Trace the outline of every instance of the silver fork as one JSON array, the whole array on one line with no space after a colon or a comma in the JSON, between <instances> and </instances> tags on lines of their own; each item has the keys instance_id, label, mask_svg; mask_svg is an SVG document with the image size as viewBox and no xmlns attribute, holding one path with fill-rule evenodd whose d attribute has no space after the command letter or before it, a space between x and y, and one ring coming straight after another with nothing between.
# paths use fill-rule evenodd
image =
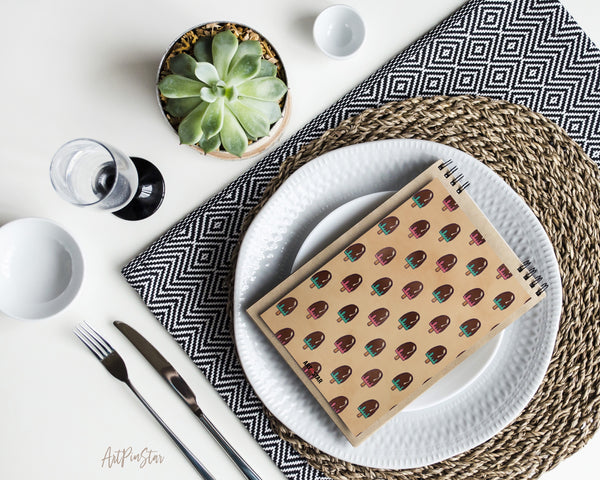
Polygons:
<instances>
[{"instance_id":1,"label":"silver fork","mask_svg":"<svg viewBox=\"0 0 600 480\"><path fill-rule=\"evenodd\" d=\"M130 382L125 364L122 358L107 341L86 322L82 323L74 331L75 334L84 344L99 360L112 376L126 384L168 434L178 447L199 473L201 477L207 480L216 480L206 469L203 465L181 441L134 387Z\"/></svg>"}]
</instances>

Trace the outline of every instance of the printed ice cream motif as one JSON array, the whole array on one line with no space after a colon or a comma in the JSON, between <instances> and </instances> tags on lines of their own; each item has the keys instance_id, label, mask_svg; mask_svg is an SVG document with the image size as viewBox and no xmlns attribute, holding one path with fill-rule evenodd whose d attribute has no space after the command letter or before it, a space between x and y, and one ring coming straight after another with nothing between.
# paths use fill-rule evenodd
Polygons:
<instances>
[{"instance_id":1,"label":"printed ice cream motif","mask_svg":"<svg viewBox=\"0 0 600 480\"><path fill-rule=\"evenodd\" d=\"M311 277L311 283L310 288L318 287L317 289L323 288L331 279L332 277L330 272L326 270L323 270L318 272Z\"/></svg>"},{"instance_id":2,"label":"printed ice cream motif","mask_svg":"<svg viewBox=\"0 0 600 480\"><path fill-rule=\"evenodd\" d=\"M344 291L351 292L358 288L362 282L362 277L358 274L351 274L344 278L341 283L342 287L339 291Z\"/></svg>"},{"instance_id":3,"label":"printed ice cream motif","mask_svg":"<svg viewBox=\"0 0 600 480\"><path fill-rule=\"evenodd\" d=\"M412 311L405 314L398 320L400 324L398 327L398 329L404 328L405 330L409 330L417 324L420 319L420 314L414 311Z\"/></svg>"},{"instance_id":4,"label":"printed ice cream motif","mask_svg":"<svg viewBox=\"0 0 600 480\"><path fill-rule=\"evenodd\" d=\"M402 299L408 298L412 300L422 292L423 288L423 284L418 281L413 281L404 286L402 290L403 292Z\"/></svg>"},{"instance_id":5,"label":"printed ice cream motif","mask_svg":"<svg viewBox=\"0 0 600 480\"><path fill-rule=\"evenodd\" d=\"M277 311L275 312L276 316L281 314L285 316L289 314L297 307L298 303L296 299L292 297L288 297L280 301L277 305Z\"/></svg>"},{"instance_id":6,"label":"printed ice cream motif","mask_svg":"<svg viewBox=\"0 0 600 480\"><path fill-rule=\"evenodd\" d=\"M396 250L392 247L385 247L378 251L375 255L375 259L374 264L376 265L380 264L384 266L388 264L392 260L393 260L396 255Z\"/></svg>"},{"instance_id":7,"label":"printed ice cream motif","mask_svg":"<svg viewBox=\"0 0 600 480\"><path fill-rule=\"evenodd\" d=\"M372 340L365 345L365 351L364 356L368 356L375 357L381 353L385 348L386 344L385 340L381 338L377 338Z\"/></svg>"},{"instance_id":8,"label":"printed ice cream motif","mask_svg":"<svg viewBox=\"0 0 600 480\"><path fill-rule=\"evenodd\" d=\"M382 371L378 369L373 369L368 371L361 376L362 381L361 383L361 387L366 386L370 388L376 385L381 379L383 375Z\"/></svg>"},{"instance_id":9,"label":"printed ice cream motif","mask_svg":"<svg viewBox=\"0 0 600 480\"><path fill-rule=\"evenodd\" d=\"M472 307L476 305L483 299L484 295L484 291L479 288L475 288L470 290L463 296L464 300L462 304L464 306L468 305Z\"/></svg>"},{"instance_id":10,"label":"printed ice cream motif","mask_svg":"<svg viewBox=\"0 0 600 480\"><path fill-rule=\"evenodd\" d=\"M305 349L310 348L311 351L319 347L323 342L326 336L322 333L324 332L316 331L311 333L304 338L305 345L301 348Z\"/></svg>"},{"instance_id":11,"label":"printed ice cream motif","mask_svg":"<svg viewBox=\"0 0 600 480\"><path fill-rule=\"evenodd\" d=\"M433 347L426 353L426 358L425 363L430 363L430 362L434 365L440 362L444 358L447 353L447 349L441 345Z\"/></svg>"},{"instance_id":12,"label":"printed ice cream motif","mask_svg":"<svg viewBox=\"0 0 600 480\"><path fill-rule=\"evenodd\" d=\"M395 216L390 216L381 221L378 225L379 229L377 233L379 234L383 233L387 235L391 234L398 226L400 222L399 222L398 218L394 217Z\"/></svg>"},{"instance_id":13,"label":"printed ice cream motif","mask_svg":"<svg viewBox=\"0 0 600 480\"><path fill-rule=\"evenodd\" d=\"M361 417L361 414L364 418L368 418L371 416L377 411L379 407L379 403L375 399L371 399L362 403L358 408L359 413L358 413L357 417Z\"/></svg>"},{"instance_id":14,"label":"printed ice cream motif","mask_svg":"<svg viewBox=\"0 0 600 480\"><path fill-rule=\"evenodd\" d=\"M356 243L347 248L344 252L345 256L343 261L349 261L354 262L358 260L364 254L366 249L364 245L360 243Z\"/></svg>"},{"instance_id":15,"label":"printed ice cream motif","mask_svg":"<svg viewBox=\"0 0 600 480\"><path fill-rule=\"evenodd\" d=\"M451 212L457 209L458 208L458 204L456 202L452 197L453 196L448 196L443 200L443 204L442 211L446 211L447 210Z\"/></svg>"},{"instance_id":16,"label":"printed ice cream motif","mask_svg":"<svg viewBox=\"0 0 600 480\"><path fill-rule=\"evenodd\" d=\"M338 396L331 400L329 403L333 410L338 414L342 412L347 406L349 402L346 396Z\"/></svg>"},{"instance_id":17,"label":"printed ice cream motif","mask_svg":"<svg viewBox=\"0 0 600 480\"><path fill-rule=\"evenodd\" d=\"M474 244L478 246L484 243L485 243L486 240L478 230L474 230L470 235L470 238L469 245L473 245Z\"/></svg>"},{"instance_id":18,"label":"printed ice cream motif","mask_svg":"<svg viewBox=\"0 0 600 480\"><path fill-rule=\"evenodd\" d=\"M459 336L463 336L469 337L477 332L481 326L481 324L479 320L475 318L466 321L461 324L459 328L460 328Z\"/></svg>"},{"instance_id":19,"label":"printed ice cream motif","mask_svg":"<svg viewBox=\"0 0 600 480\"><path fill-rule=\"evenodd\" d=\"M341 322L348 323L355 318L359 311L359 307L353 304L348 304L338 311L338 317L337 322Z\"/></svg>"},{"instance_id":20,"label":"printed ice cream motif","mask_svg":"<svg viewBox=\"0 0 600 480\"><path fill-rule=\"evenodd\" d=\"M372 312L368 315L369 320L367 324L368 326L373 325L377 327L381 325L388 319L390 312L385 308L378 308Z\"/></svg>"},{"instance_id":21,"label":"printed ice cream motif","mask_svg":"<svg viewBox=\"0 0 600 480\"><path fill-rule=\"evenodd\" d=\"M501 278L506 280L512 277L512 274L508 268L505 264L503 264L499 266L497 270L498 274L496 276L497 280Z\"/></svg>"},{"instance_id":22,"label":"printed ice cream motif","mask_svg":"<svg viewBox=\"0 0 600 480\"><path fill-rule=\"evenodd\" d=\"M411 225L409 228L409 233L408 237L410 238L414 237L418 239L419 238L426 234L430 227L429 221L424 220L419 220Z\"/></svg>"},{"instance_id":23,"label":"printed ice cream motif","mask_svg":"<svg viewBox=\"0 0 600 480\"><path fill-rule=\"evenodd\" d=\"M502 293L495 297L493 301L494 303L493 308L494 310L498 309L503 310L510 306L515 299L514 293L508 291Z\"/></svg>"},{"instance_id":24,"label":"printed ice cream motif","mask_svg":"<svg viewBox=\"0 0 600 480\"><path fill-rule=\"evenodd\" d=\"M416 352L417 348L416 344L412 342L406 342L397 347L395 351L396 355L395 356L395 360L402 359L403 361L407 360Z\"/></svg>"},{"instance_id":25,"label":"printed ice cream motif","mask_svg":"<svg viewBox=\"0 0 600 480\"><path fill-rule=\"evenodd\" d=\"M307 319L312 318L316 319L320 318L323 314L327 312L328 308L328 304L324 301L318 301L310 305L307 310L309 312L306 316Z\"/></svg>"},{"instance_id":26,"label":"printed ice cream motif","mask_svg":"<svg viewBox=\"0 0 600 480\"><path fill-rule=\"evenodd\" d=\"M449 299L453 295L454 289L450 284L445 284L435 289L432 293L433 297L432 302L433 303L437 302L442 303Z\"/></svg>"},{"instance_id":27,"label":"printed ice cream motif","mask_svg":"<svg viewBox=\"0 0 600 480\"><path fill-rule=\"evenodd\" d=\"M375 281L371 286L372 290L371 295L376 295L381 296L388 292L393 285L393 283L391 279L387 277L383 277Z\"/></svg>"},{"instance_id":28,"label":"printed ice cream motif","mask_svg":"<svg viewBox=\"0 0 600 480\"><path fill-rule=\"evenodd\" d=\"M429 333L436 332L434 333L438 334L442 332L449 326L451 321L450 317L444 315L440 315L431 320L429 324L430 326Z\"/></svg>"},{"instance_id":29,"label":"printed ice cream motif","mask_svg":"<svg viewBox=\"0 0 600 480\"><path fill-rule=\"evenodd\" d=\"M276 333L276 338L280 341L282 345L286 345L294 336L294 330L290 328L283 328Z\"/></svg>"},{"instance_id":30,"label":"printed ice cream motif","mask_svg":"<svg viewBox=\"0 0 600 480\"><path fill-rule=\"evenodd\" d=\"M338 367L331 372L331 377L330 383L334 383L340 384L344 382L348 379L352 373L352 368L347 365L343 365Z\"/></svg>"},{"instance_id":31,"label":"printed ice cream motif","mask_svg":"<svg viewBox=\"0 0 600 480\"><path fill-rule=\"evenodd\" d=\"M322 367L321 367L320 363L316 362L312 362L305 364L302 369L303 371L307 376L311 380L317 376L321 370Z\"/></svg>"},{"instance_id":32,"label":"printed ice cream motif","mask_svg":"<svg viewBox=\"0 0 600 480\"><path fill-rule=\"evenodd\" d=\"M416 205L417 207L422 208L428 204L433 198L433 194L429 189L425 189L418 192L412 196L412 202L411 206L413 209Z\"/></svg>"},{"instance_id":33,"label":"printed ice cream motif","mask_svg":"<svg viewBox=\"0 0 600 480\"><path fill-rule=\"evenodd\" d=\"M448 254L439 258L436 262L436 267L435 271L437 272L441 271L445 273L452 269L457 262L457 257L452 254Z\"/></svg>"},{"instance_id":34,"label":"printed ice cream motif","mask_svg":"<svg viewBox=\"0 0 600 480\"><path fill-rule=\"evenodd\" d=\"M408 255L405 259L406 261L405 268L409 268L415 269L421 266L425 261L427 257L426 253L421 250L417 250Z\"/></svg>"},{"instance_id":35,"label":"printed ice cream motif","mask_svg":"<svg viewBox=\"0 0 600 480\"><path fill-rule=\"evenodd\" d=\"M467 269L466 274L467 276L471 274L474 276L480 275L479 274L484 271L488 264L487 260L481 256L470 261L466 266Z\"/></svg>"},{"instance_id":36,"label":"printed ice cream motif","mask_svg":"<svg viewBox=\"0 0 600 480\"><path fill-rule=\"evenodd\" d=\"M447 225L440 230L440 235L439 239L440 242L444 240L448 243L457 237L461 230L460 226L456 223L452 223Z\"/></svg>"},{"instance_id":37,"label":"printed ice cream motif","mask_svg":"<svg viewBox=\"0 0 600 480\"><path fill-rule=\"evenodd\" d=\"M355 345L356 341L355 337L351 335L344 335L334 342L334 347L333 353L341 352L343 354L348 351Z\"/></svg>"},{"instance_id":38,"label":"printed ice cream motif","mask_svg":"<svg viewBox=\"0 0 600 480\"><path fill-rule=\"evenodd\" d=\"M396 390L401 391L408 387L412 383L413 379L412 373L405 372L398 375L396 375L392 381L392 385L391 390L398 389Z\"/></svg>"}]
</instances>

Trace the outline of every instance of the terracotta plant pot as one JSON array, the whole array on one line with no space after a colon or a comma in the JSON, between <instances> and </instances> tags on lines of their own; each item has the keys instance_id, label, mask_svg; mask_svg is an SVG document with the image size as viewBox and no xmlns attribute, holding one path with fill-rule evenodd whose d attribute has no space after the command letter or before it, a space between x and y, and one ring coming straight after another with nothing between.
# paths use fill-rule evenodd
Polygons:
<instances>
[{"instance_id":1,"label":"terracotta plant pot","mask_svg":"<svg viewBox=\"0 0 600 480\"><path fill-rule=\"evenodd\" d=\"M276 51L263 35L242 24L226 22L214 22L199 25L187 31L176 39L171 45L162 58L158 72L157 83L164 77L170 74L169 62L172 57L181 53L187 53L193 56L193 48L196 41L202 37L213 37L218 33L227 29L232 31L239 41L252 40L258 40L261 44L263 51L263 58L277 65L277 77L287 84L286 73L282 61ZM282 133L288 121L290 113L290 95L288 86L288 91L280 101L282 116L277 122L272 125L268 136L262 137L255 141L249 141L248 147L241 157L236 156L222 149L211 151L208 155L224 159L246 159L264 152L276 142ZM157 94L161 110L176 134L182 119L171 115L165 111L165 99L157 89ZM197 145L191 145L191 147L203 153L205 152Z\"/></svg>"}]
</instances>

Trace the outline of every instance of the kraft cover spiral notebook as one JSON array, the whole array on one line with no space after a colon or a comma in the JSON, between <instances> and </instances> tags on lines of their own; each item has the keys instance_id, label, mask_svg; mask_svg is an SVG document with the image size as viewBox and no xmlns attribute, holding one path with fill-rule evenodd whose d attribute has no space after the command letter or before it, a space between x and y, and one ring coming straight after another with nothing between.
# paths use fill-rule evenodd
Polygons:
<instances>
[{"instance_id":1,"label":"kraft cover spiral notebook","mask_svg":"<svg viewBox=\"0 0 600 480\"><path fill-rule=\"evenodd\" d=\"M351 443L356 446L410 402L543 298L543 289L469 196L455 176L461 177L448 163L438 161L252 306L247 311Z\"/></svg>"}]
</instances>

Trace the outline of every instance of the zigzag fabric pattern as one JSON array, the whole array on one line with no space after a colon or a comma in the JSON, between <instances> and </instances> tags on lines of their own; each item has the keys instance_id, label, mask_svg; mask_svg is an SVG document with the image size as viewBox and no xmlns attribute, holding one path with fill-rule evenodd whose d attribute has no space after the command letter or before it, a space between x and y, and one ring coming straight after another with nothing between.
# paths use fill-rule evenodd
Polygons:
<instances>
[{"instance_id":1,"label":"zigzag fabric pattern","mask_svg":"<svg viewBox=\"0 0 600 480\"><path fill-rule=\"evenodd\" d=\"M258 203L267 184L276 173L283 160L342 121L363 111L389 102L417 96L474 94L522 104L556 122L600 165L600 52L557 0L472 0L428 34L391 60L251 169L173 227L145 251L123 268L122 273L156 317L179 343L285 475L294 480L325 480L324 474L313 468L288 444L271 431L260 402L245 378L233 345L226 309L229 294L227 281L231 266L231 255L239 240L242 221L251 208Z\"/></svg>"}]
</instances>

